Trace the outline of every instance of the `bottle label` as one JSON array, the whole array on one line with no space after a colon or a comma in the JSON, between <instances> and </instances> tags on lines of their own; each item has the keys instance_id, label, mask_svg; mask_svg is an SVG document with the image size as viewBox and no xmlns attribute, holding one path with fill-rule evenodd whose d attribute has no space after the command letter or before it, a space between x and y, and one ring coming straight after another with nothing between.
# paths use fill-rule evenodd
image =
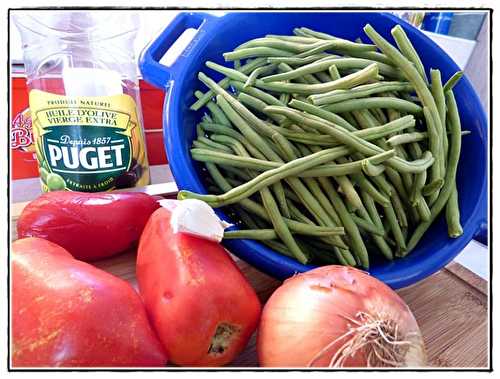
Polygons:
<instances>
[{"instance_id":1,"label":"bottle label","mask_svg":"<svg viewBox=\"0 0 500 379\"><path fill-rule=\"evenodd\" d=\"M37 90L32 90L29 97L34 132L43 191L67 189L75 191L96 192L147 184L150 180L141 126L138 121L135 101L131 96L124 94L102 97L68 97Z\"/></svg>"}]
</instances>

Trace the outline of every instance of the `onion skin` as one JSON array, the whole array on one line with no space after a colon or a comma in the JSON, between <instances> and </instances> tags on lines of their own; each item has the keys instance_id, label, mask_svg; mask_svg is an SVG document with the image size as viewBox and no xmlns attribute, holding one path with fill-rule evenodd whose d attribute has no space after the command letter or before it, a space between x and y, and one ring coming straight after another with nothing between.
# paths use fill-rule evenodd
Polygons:
<instances>
[{"instance_id":1,"label":"onion skin","mask_svg":"<svg viewBox=\"0 0 500 379\"><path fill-rule=\"evenodd\" d=\"M416 321L407 305L392 289L363 271L343 266L324 266L293 277L285 281L273 294L264 307L258 332L257 347L259 362L262 367L329 367L331 359L343 344L348 341L347 337L340 337L357 325L348 319L360 321L356 317L359 311L393 321L393 325L397 325L398 336L412 343L405 346L400 365L413 367L425 365L426 360L422 337ZM367 349L361 348L342 362L342 367L368 367ZM319 352L338 338L338 340L320 356Z\"/></svg>"}]
</instances>

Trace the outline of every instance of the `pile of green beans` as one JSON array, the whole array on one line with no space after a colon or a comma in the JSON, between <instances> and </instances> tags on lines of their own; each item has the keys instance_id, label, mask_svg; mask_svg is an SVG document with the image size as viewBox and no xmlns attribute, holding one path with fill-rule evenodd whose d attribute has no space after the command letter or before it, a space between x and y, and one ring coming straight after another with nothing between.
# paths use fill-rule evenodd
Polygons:
<instances>
[{"instance_id":1,"label":"pile of green beans","mask_svg":"<svg viewBox=\"0 0 500 379\"><path fill-rule=\"evenodd\" d=\"M203 200L213 207L224 207L237 226L235 230L225 231L225 239L254 239L282 254L292 257L302 263L339 264L369 268L370 258L379 255L389 260L408 255L438 215L444 212L450 237L455 238L462 234L455 181L463 132L453 90L462 73L456 73L443 85L440 70L431 69L428 76L418 55L402 28L398 25L391 31L397 46L393 46L367 24L364 30L371 43L353 42L306 28L295 28L292 35L268 35L248 41L223 55L226 62L235 62L233 67L206 61L207 68L225 76L218 83L201 71L197 77L208 88L207 92L196 91L192 111L204 110L191 151L192 158L204 165L203 174L209 194L179 191L178 199L194 198Z\"/></svg>"}]
</instances>

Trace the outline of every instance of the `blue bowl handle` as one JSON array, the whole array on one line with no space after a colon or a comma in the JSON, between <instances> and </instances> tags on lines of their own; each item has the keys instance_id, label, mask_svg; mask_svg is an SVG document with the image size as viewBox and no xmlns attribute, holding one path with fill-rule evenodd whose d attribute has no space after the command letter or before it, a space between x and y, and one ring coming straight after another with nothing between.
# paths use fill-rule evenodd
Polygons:
<instances>
[{"instance_id":1,"label":"blue bowl handle","mask_svg":"<svg viewBox=\"0 0 500 379\"><path fill-rule=\"evenodd\" d=\"M147 46L142 52L139 59L139 65L143 78L148 82L161 89L166 89L173 73L176 69L178 59L170 66L166 66L158 63L168 50L186 29L193 28L198 29L198 33L214 16L204 13L189 13L183 12L178 14L166 28L162 31L160 35Z\"/></svg>"}]
</instances>

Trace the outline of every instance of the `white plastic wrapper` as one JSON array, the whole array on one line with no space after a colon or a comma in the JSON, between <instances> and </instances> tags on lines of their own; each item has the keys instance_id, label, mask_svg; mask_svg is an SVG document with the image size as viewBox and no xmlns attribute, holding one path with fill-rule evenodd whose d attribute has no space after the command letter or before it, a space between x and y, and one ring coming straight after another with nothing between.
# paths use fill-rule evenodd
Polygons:
<instances>
[{"instance_id":1,"label":"white plastic wrapper","mask_svg":"<svg viewBox=\"0 0 500 379\"><path fill-rule=\"evenodd\" d=\"M184 233L216 242L221 242L223 238L224 230L233 225L220 219L209 205L200 200L192 199L180 200L182 201L172 200L159 200L160 205L172 211L171 221L170 222L174 233Z\"/></svg>"}]
</instances>

